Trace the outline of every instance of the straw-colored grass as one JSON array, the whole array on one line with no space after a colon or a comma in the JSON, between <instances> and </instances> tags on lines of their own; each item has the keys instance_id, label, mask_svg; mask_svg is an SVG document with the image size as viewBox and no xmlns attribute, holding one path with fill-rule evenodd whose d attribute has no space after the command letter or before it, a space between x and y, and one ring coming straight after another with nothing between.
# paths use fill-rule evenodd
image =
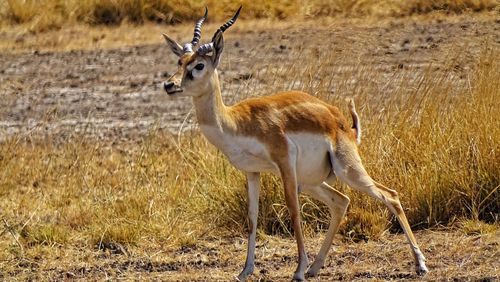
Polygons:
<instances>
[{"instance_id":1,"label":"straw-colored grass","mask_svg":"<svg viewBox=\"0 0 500 282\"><path fill-rule=\"evenodd\" d=\"M20 242L2 251L13 254L38 245L82 245L89 249L104 243L127 245L161 244L170 246L193 243L202 236L245 233L246 207L245 180L243 174L233 168L224 157L196 131L177 137L152 130L151 135L137 144L113 146L87 138L76 138L67 143L53 143L49 139L28 141L15 137L0 144L0 205L5 232L11 232ZM347 107L343 98L326 91L335 86L338 93L355 97L363 123L364 135L360 149L366 168L375 179L398 191L411 225L416 229L453 224L459 219L497 223L500 209L500 117L499 112L500 67L498 50L485 47L464 84L455 75L453 67L438 71L430 65L423 73L401 75L396 72L388 78L371 66L357 66L339 77L327 77L330 68L339 63L334 55L325 56L320 66L305 53L278 68L254 74L264 84L266 94L285 88L302 89L335 103L346 113ZM398 225L387 221L388 212L383 206L368 197L339 184L338 188L350 196L352 204L341 230L342 234L355 240L378 236L389 229L398 230ZM291 234L288 212L284 204L281 183L276 177L265 175L260 201L259 230L267 234ZM307 198L301 198L305 231L310 234L327 227L329 215L322 205ZM382 95L373 95L363 85L370 81L390 81L380 88ZM463 224L467 230L481 230L483 225ZM242 91L253 91L255 85L249 85Z\"/></svg>"},{"instance_id":2,"label":"straw-colored grass","mask_svg":"<svg viewBox=\"0 0 500 282\"><path fill-rule=\"evenodd\" d=\"M220 272L221 281L228 279L224 262L228 262L236 274L243 259L245 246L238 239L246 236L246 192L244 175L238 171L196 130L177 135L151 128L150 135L139 141L114 145L86 136L73 136L64 141L57 136L23 133L0 142L0 265L0 279L59 280L73 277L106 279L109 272L121 278L119 265L135 265L159 257L159 264L192 266L181 256L191 255L192 264L206 259L203 249L187 254L167 250L171 247L229 248L219 266L206 271ZM358 64L343 56L353 56L356 52L340 52L327 48L321 37L297 43L302 48L288 47L288 58L275 65L270 48L258 53L254 67L245 71L253 77L244 81L226 80L223 89L229 104L243 97L265 95L285 89L303 90L337 105L347 115L346 96L355 98L363 126L363 137L359 152L367 169L374 178L399 192L405 211L414 230L430 228L416 235L433 269L429 280L444 279L495 278L500 205L500 68L498 43L485 41L481 50L472 50L453 42L446 42L439 51L439 56L447 57L434 65L416 56L392 68L383 61L371 61L373 57L361 57ZM399 225L383 205L339 183L335 187L351 197L351 206L341 226L341 255L332 261L328 271L351 273L348 280L365 271L365 266L349 260L352 249L361 255L360 260L384 261L384 267L374 263L376 270L387 266L386 261L410 260L403 236L388 246L386 234L400 232ZM266 174L262 180L259 219L259 242L271 240L260 248L260 261L274 273L274 266L268 261L287 260L296 252L293 240L280 240L267 235L291 235L290 223L279 178ZM157 43L161 27L146 25L137 28L127 25L107 30L79 25L74 29L32 35L43 37L54 50L99 47L89 38L106 34L114 49L121 44L120 36L129 44ZM319 245L319 233L328 227L329 214L323 204L301 196L302 219L309 244ZM271 29L288 23L263 21L257 29L243 20L236 28L244 34L248 30ZM179 269L179 280L204 280L204 272L194 266L195 278ZM68 47L60 47L68 38L67 34L84 38ZM130 267L128 271L138 280L143 279L143 269ZM362 241L378 237L386 238L364 245L351 245L350 241ZM177 27L177 34L192 34L191 24ZM234 55L228 46L224 64L234 64ZM443 227L461 230L449 235L434 230ZM228 9L214 14L215 18L226 17L234 7ZM78 19L61 16L60 26ZM476 62L463 64L465 51ZM57 113L49 112L45 119L59 119ZM171 279L162 272L152 279ZM214 30L219 24L211 23L204 27ZM285 278L294 270L280 270ZM359 37L368 46L373 39ZM26 24L36 26L36 16ZM263 67L262 61L274 63L269 67ZM130 251L130 256L112 256ZM316 246L308 249L309 255L317 250ZM317 15L321 12L308 12L303 15ZM486 257L491 263L479 264ZM231 239L213 240L228 235ZM277 241L287 241L283 248ZM158 29L147 34L147 28ZM360 9L361 4L348 9ZM194 257L198 251L203 258ZM327 15L338 13L322 11ZM11 81L4 80L6 88ZM331 279L343 276L325 276ZM45 2L32 1L33 5Z\"/></svg>"},{"instance_id":3,"label":"straw-colored grass","mask_svg":"<svg viewBox=\"0 0 500 282\"><path fill-rule=\"evenodd\" d=\"M51 0L8 0L0 4L0 23L9 24L15 24L26 23L31 31L36 32L59 28L66 25L75 23L98 24L118 24L124 21L135 23L154 22L177 23L198 18L202 12L204 6L208 6L210 10L210 20L221 20L226 18L240 5L244 6L244 12L241 18L276 18L280 19L298 17L312 18L320 16L335 16L358 17L373 16L377 17L396 16L396 17L435 12L453 13L474 12L498 9L498 2L494 0L441 0L437 1L421 0L413 0L409 1L399 0L370 1L362 0L338 0L334 1L320 0L313 1L285 0L272 1L260 0L224 1L208 0L204 1L182 0L114 0L71 1Z\"/></svg>"}]
</instances>

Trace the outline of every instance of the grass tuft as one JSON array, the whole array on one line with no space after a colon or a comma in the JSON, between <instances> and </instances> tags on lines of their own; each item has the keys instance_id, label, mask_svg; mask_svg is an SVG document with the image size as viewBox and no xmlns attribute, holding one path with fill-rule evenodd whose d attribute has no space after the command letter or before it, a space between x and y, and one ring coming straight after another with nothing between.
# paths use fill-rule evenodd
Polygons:
<instances>
[{"instance_id":1,"label":"grass tuft","mask_svg":"<svg viewBox=\"0 0 500 282\"><path fill-rule=\"evenodd\" d=\"M12 234L21 234L26 247L41 245L83 245L93 249L98 242L139 246L153 244L167 248L173 246L193 244L198 238L206 236L244 234L246 229L246 193L244 175L232 167L225 158L196 131L176 136L152 130L139 144L112 146L76 135L65 143L52 143L50 138L26 141L14 136L0 144L0 193L1 217L12 226ZM431 65L414 72L401 72L396 69L388 74L368 65L342 66L343 58L333 52L302 50L278 68L258 70L252 74L258 83L239 90L243 96L276 92L283 89L305 90L334 103L347 115L346 95L354 97L363 123L364 133L360 152L368 172L378 181L398 191L410 223L415 229L446 225L464 219L498 225L500 206L500 125L498 90L500 86L499 50L485 44L482 54L464 79L458 79L452 57L449 65L438 70ZM399 224L387 224L387 211L381 204L338 183L336 187L352 199L347 218L341 228L341 233L355 240L379 237L388 230L399 231ZM287 235L292 234L280 182L275 176L263 175L260 201L259 220L259 233ZM325 206L303 196L301 206L306 233L313 234L328 227L329 215ZM466 224L467 233L488 229L484 227L473 228ZM369 83L377 85L378 93L365 86ZM340 65L342 72L331 72Z\"/></svg>"},{"instance_id":2,"label":"grass tuft","mask_svg":"<svg viewBox=\"0 0 500 282\"><path fill-rule=\"evenodd\" d=\"M306 3L296 0L289 0L267 1L263 0L223 1L209 0L205 1L155 0L94 0L90 1L34 0L7 0L4 4L0 4L0 23L9 24L27 24L32 32L41 32L53 29L58 29L68 24L81 23L93 25L115 25L124 22L139 24L147 22L167 23L171 24L193 20L199 18L204 6L208 6L210 10L210 20L225 20L240 5L244 5L244 12L241 16L248 19L270 18L281 19L298 17L313 18L320 16L369 17L398 17L439 12L457 14L468 12L490 11L499 8L496 0L441 0L437 1L421 0L402 1L398 0L371 1L361 0L339 0L333 1L319 0Z\"/></svg>"},{"instance_id":3,"label":"grass tuft","mask_svg":"<svg viewBox=\"0 0 500 282\"><path fill-rule=\"evenodd\" d=\"M69 231L64 227L53 224L49 224L47 225L41 225L33 226L23 229L21 233L22 237L25 241L28 246L43 245L63 245L68 242L69 235Z\"/></svg>"},{"instance_id":4,"label":"grass tuft","mask_svg":"<svg viewBox=\"0 0 500 282\"><path fill-rule=\"evenodd\" d=\"M495 232L498 231L498 225L486 223L482 221L478 220L471 220L467 219L459 222L458 224L460 231L467 235L479 235L490 234Z\"/></svg>"}]
</instances>

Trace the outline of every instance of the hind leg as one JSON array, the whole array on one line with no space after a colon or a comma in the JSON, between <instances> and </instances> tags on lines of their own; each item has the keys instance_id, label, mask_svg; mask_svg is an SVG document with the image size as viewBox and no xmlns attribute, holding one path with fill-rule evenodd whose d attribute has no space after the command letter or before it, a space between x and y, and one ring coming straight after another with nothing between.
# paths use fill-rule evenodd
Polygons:
<instances>
[{"instance_id":1,"label":"hind leg","mask_svg":"<svg viewBox=\"0 0 500 282\"><path fill-rule=\"evenodd\" d=\"M423 274L429 271L428 270L425 264L425 258L419 248L404 212L398 197L398 193L394 190L388 188L381 184L374 181L368 174L364 168L356 152L354 150L349 152L344 151L341 153L337 152L336 156L332 161L334 171L338 178L345 182L352 188L368 194L373 197L382 201L396 217L401 225L409 243L416 262L416 272L419 274Z\"/></svg>"},{"instance_id":2,"label":"hind leg","mask_svg":"<svg viewBox=\"0 0 500 282\"><path fill-rule=\"evenodd\" d=\"M282 162L279 164L279 168L284 188L285 203L286 203L290 216L298 251L298 264L293 277L293 281L301 281L305 280L305 271L308 264L308 260L305 248L304 238L301 225L297 180L295 162L296 158L296 154L291 154L290 159Z\"/></svg>"},{"instance_id":3,"label":"hind leg","mask_svg":"<svg viewBox=\"0 0 500 282\"><path fill-rule=\"evenodd\" d=\"M331 246L334 236L338 230L339 225L347 210L349 202L349 198L330 186L326 183L323 183L319 186L304 186L302 191L327 205L330 211L331 218L328 230L325 239L313 263L307 271L307 276L313 277L317 275L320 269L323 267L326 256Z\"/></svg>"}]
</instances>

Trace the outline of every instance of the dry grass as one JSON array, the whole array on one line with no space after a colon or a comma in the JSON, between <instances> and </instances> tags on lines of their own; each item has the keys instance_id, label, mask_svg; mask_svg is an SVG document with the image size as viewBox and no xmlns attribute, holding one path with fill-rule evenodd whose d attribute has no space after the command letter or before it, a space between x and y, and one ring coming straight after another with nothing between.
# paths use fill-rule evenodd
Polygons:
<instances>
[{"instance_id":1,"label":"dry grass","mask_svg":"<svg viewBox=\"0 0 500 282\"><path fill-rule=\"evenodd\" d=\"M12 260L12 255L6 256L6 261L0 261L0 279L23 281L27 280L46 281L74 280L83 281L107 280L204 281L231 281L241 269L245 258L245 238L211 238L198 241L194 244L171 248L160 245L129 247L126 255L121 251L110 249L103 251L72 245L64 247L43 245L27 249L24 255ZM404 235L388 235L382 239L354 244L349 241L335 240L334 245L318 278L309 279L309 281L364 281L368 280L383 281L389 280L406 281L496 281L500 278L498 272L500 266L498 241L499 231L482 235L468 235L428 230L416 234L427 257L427 264L432 272L423 277L414 274L413 267ZM282 238L271 236L260 236L256 251L257 263L252 281L288 281L296 266L296 246L293 238ZM318 236L306 240L309 254L317 251L323 238Z\"/></svg>"},{"instance_id":2,"label":"dry grass","mask_svg":"<svg viewBox=\"0 0 500 282\"><path fill-rule=\"evenodd\" d=\"M220 153L195 132L184 136L165 135L154 131L138 145L111 146L85 138L71 138L67 144L53 143L50 139L26 142L20 137L2 143L0 149L0 192L3 217L25 246L80 244L90 247L104 241L132 245L148 242L170 245L187 244L204 235L241 234L245 231L246 205L245 181L242 174L234 169ZM263 80L273 77L261 91L265 92L285 88L302 89L338 104L345 111L345 101L326 90L336 86L338 93L350 93L357 101L365 128L364 138L360 150L369 172L378 180L399 191L410 222L416 229L450 224L461 218L497 223L500 207L500 170L499 164L500 129L498 89L500 81L498 50L486 47L465 85L454 75L453 64L438 72L431 66L420 76L407 75L399 78L397 72L390 78L382 96L373 97L362 85L367 81L388 79L371 66L359 66L339 78L312 74L315 68L320 74L339 62L335 55L324 55L323 65L317 66L312 51L306 65L298 65L293 61L278 68L256 73L256 77ZM350 213L340 232L355 240L382 235L388 228L386 208L364 196L338 186L353 199ZM279 182L275 177L268 176L264 179L259 226L266 234L291 234L290 225ZM312 234L328 225L328 214L320 204L303 198L302 210L307 233ZM255 90L249 85L242 93L251 93Z\"/></svg>"},{"instance_id":3,"label":"dry grass","mask_svg":"<svg viewBox=\"0 0 500 282\"><path fill-rule=\"evenodd\" d=\"M58 28L76 23L97 24L119 24L125 21L133 23L156 22L177 23L198 18L204 6L209 6L211 13L211 19L220 20L225 19L238 5L242 5L246 8L241 18L253 19L258 18L274 18L281 19L294 17L311 18L322 16L368 17L407 16L417 14L425 14L433 12L456 13L484 11L498 9L498 2L494 0L442 0L438 1L420 0L405 1L399 0L369 1L359 0L355 1L347 0L327 1L323 0L311 1L306 4L302 1L294 0L266 1L267 0L219 1L212 0L202 1L158 0L95 0L91 1L31 0L6 0L0 7L0 23L9 24L26 24L29 30L35 32L45 31Z\"/></svg>"},{"instance_id":4,"label":"dry grass","mask_svg":"<svg viewBox=\"0 0 500 282\"><path fill-rule=\"evenodd\" d=\"M9 269L10 275L43 279L38 272L39 268L59 273L61 260L77 269L98 265L90 275L103 279L98 269L101 258L108 259L107 253L121 253L132 250L141 254L139 260L150 260L167 249L182 246L196 246L200 240L223 235L244 236L246 228L246 197L244 176L230 165L225 158L196 131L177 136L152 128L150 134L138 143L111 145L81 136L73 136L62 142L53 140L56 136L39 138L23 135L13 137L0 143L0 214L3 226L0 241L0 268ZM231 90L245 96L262 95L285 89L301 89L336 104L346 113L345 96L355 97L363 123L364 135L360 149L366 168L374 178L399 191L405 210L414 229L445 226L456 228L469 235L497 234L500 206L500 117L499 112L500 66L498 45L485 41L479 58L465 74L458 72L461 45L447 51L446 65L425 65L421 71L400 72L397 65L393 72L380 71L380 66L368 62L353 66L331 49L307 48L291 55L289 60L278 66L264 69L256 65L248 84ZM383 237L390 231L398 231L398 225L388 220L388 212L382 205L339 184L338 188L350 196L352 204L340 231L347 242ZM259 230L260 238L267 238L267 234L287 235L292 233L279 179L266 174L260 199ZM306 234L311 237L327 227L329 215L321 204L304 197L301 201ZM453 248L453 257L460 257L461 248L452 244L457 240L465 240L475 262L480 260L474 240L466 236L447 240L446 247L435 244L423 251L437 257ZM489 241L479 249L490 258L498 254L494 236L486 236ZM491 269L477 268L466 259L469 271L477 271L475 278L490 275ZM278 256L288 261L287 270L293 268L290 247ZM354 279L362 267L355 264L346 278ZM456 272L461 266L445 260L433 265L450 264ZM402 246L397 252L407 259L407 246ZM228 264L235 262L232 256L225 259ZM378 251L373 245L367 255ZM221 279L229 279L227 274L219 273ZM141 271L133 273L140 280ZM113 264L101 267L115 269ZM244 249L241 244L232 249ZM382 257L392 257L387 251ZM181 278L189 280L189 273Z\"/></svg>"}]
</instances>

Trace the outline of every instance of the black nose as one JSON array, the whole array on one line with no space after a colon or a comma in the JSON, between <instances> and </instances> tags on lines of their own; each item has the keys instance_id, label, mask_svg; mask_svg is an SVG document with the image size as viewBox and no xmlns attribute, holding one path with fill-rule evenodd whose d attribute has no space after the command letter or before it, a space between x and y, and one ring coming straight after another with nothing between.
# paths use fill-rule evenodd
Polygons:
<instances>
[{"instance_id":1,"label":"black nose","mask_svg":"<svg viewBox=\"0 0 500 282\"><path fill-rule=\"evenodd\" d=\"M164 85L165 92L166 90L167 92L173 88L174 84L174 82L165 82Z\"/></svg>"}]
</instances>

